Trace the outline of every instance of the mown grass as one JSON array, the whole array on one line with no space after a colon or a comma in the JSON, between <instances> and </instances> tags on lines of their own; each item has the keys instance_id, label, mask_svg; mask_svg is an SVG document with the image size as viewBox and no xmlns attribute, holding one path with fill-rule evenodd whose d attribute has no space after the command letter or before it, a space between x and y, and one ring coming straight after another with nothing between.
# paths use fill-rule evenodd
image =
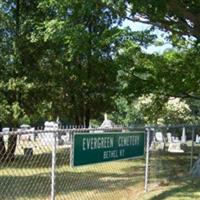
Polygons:
<instances>
[{"instance_id":1,"label":"mown grass","mask_svg":"<svg viewBox=\"0 0 200 200\"><path fill-rule=\"evenodd\" d=\"M191 179L190 177L186 177L172 182L167 186L159 186L153 190L152 190L144 195L139 199L148 200L196 200L200 199L200 179Z\"/></svg>"},{"instance_id":2,"label":"mown grass","mask_svg":"<svg viewBox=\"0 0 200 200\"><path fill-rule=\"evenodd\" d=\"M148 200L171 199L182 199L186 200L191 199L200 199L200 183L199 179L192 179L187 176L190 158L189 148L185 154L172 154L165 152L157 152L151 153L150 167L149 192L144 195L144 174L145 162L144 158L132 160L118 161L94 165L90 165L76 168L69 167L70 154L69 156L69 149L61 147L57 148L56 175L56 199L71 200L103 200L116 200L143 199ZM14 162L0 164L0 200L23 200L27 199L34 200L43 200L50 199L51 189L51 151L50 147L46 147L37 144L33 144L34 148L34 155L28 157L23 155L22 144L18 145L16 158ZM198 153L198 150L194 152Z\"/></svg>"},{"instance_id":3,"label":"mown grass","mask_svg":"<svg viewBox=\"0 0 200 200\"><path fill-rule=\"evenodd\" d=\"M144 174L144 159L130 160L105 163L103 164L91 165L75 168L69 166L70 155L69 154L69 149L60 147L57 149L56 174L56 199L82 200L95 199L107 199L111 200L122 199L129 196L130 187L131 188L140 186L143 192L144 184L143 186ZM51 189L51 149L40 146L34 150L34 155L27 157L23 155L23 149L21 147L17 149L17 153L15 161L11 163L4 163L0 165L0 200L22 200L26 199L35 200L41 200L50 199Z\"/></svg>"}]
</instances>

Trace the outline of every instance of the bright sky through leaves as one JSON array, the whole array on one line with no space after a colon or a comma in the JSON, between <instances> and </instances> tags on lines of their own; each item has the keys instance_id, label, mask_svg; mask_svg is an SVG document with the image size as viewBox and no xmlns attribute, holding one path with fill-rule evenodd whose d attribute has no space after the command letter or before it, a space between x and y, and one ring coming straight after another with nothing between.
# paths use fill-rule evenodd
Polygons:
<instances>
[{"instance_id":1,"label":"bright sky through leaves","mask_svg":"<svg viewBox=\"0 0 200 200\"><path fill-rule=\"evenodd\" d=\"M163 42L164 44L161 46L151 45L146 48L143 48L144 51L150 54L154 53L158 53L162 54L166 49L172 48L172 45L168 42L165 40L164 39L164 35L166 35L166 33L157 29L153 32L158 36L158 40ZM125 20L123 24L124 27L129 27L134 31L143 31L150 28L151 26L149 25L137 22L133 22L128 20Z\"/></svg>"}]
</instances>

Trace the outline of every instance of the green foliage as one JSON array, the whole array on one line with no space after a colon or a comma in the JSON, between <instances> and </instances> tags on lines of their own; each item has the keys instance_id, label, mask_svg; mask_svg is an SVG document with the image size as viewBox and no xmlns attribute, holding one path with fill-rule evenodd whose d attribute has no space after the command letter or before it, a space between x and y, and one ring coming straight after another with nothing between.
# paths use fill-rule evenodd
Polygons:
<instances>
[{"instance_id":1,"label":"green foliage","mask_svg":"<svg viewBox=\"0 0 200 200\"><path fill-rule=\"evenodd\" d=\"M164 96L169 97L192 98L199 98L200 94L199 85L198 83L200 71L199 64L199 49L192 46L188 49L189 48L182 48L175 50L166 52L162 55L154 54L150 55L142 53L135 44L129 43L125 48L121 50L122 53L118 57L120 67L119 76L118 76L121 87L124 93L130 95L131 93L131 97L138 97L142 94L146 94L153 93Z\"/></svg>"},{"instance_id":2,"label":"green foliage","mask_svg":"<svg viewBox=\"0 0 200 200\"><path fill-rule=\"evenodd\" d=\"M138 99L138 109L139 109L141 113L143 113L145 123L150 124L158 124L162 125L167 124L181 124L188 123L192 122L192 118L191 116L192 114L188 104L185 101L178 98L171 98L167 99L167 98L163 96L159 96L151 94L147 96L143 96Z\"/></svg>"},{"instance_id":3,"label":"green foliage","mask_svg":"<svg viewBox=\"0 0 200 200\"><path fill-rule=\"evenodd\" d=\"M0 99L3 111L1 118L5 123L18 125L25 122L36 123L34 122L50 119L54 121L58 115L61 119L71 118L71 123L88 125L91 118L96 118L102 112L110 112L114 109L114 104L112 100L118 91L117 74L119 69L119 65L116 59L124 44L131 41L138 44L145 45L150 43L156 37L150 35L150 32L132 32L129 28L124 29L120 27L126 15L125 9L127 5L120 1L113 6L112 2L106 1L73 1L69 0L59 1L46 0L36 1L12 1L1 2L0 13L1 21L0 44L1 48L0 61L1 78L0 87Z\"/></svg>"},{"instance_id":4,"label":"green foliage","mask_svg":"<svg viewBox=\"0 0 200 200\"><path fill-rule=\"evenodd\" d=\"M172 51L166 51L163 55L153 54L151 55L143 53L138 46L130 41L125 44L118 55L117 59L120 69L118 72L118 79L122 96L125 96L129 102L129 107L133 101L136 102L135 107L142 117L141 118L144 123L168 123L172 124L179 123L185 123L194 122L191 110L186 107L192 105L193 99L200 99L200 91L198 86L199 74L199 52L198 48L194 48L191 41L180 43L177 48ZM183 101L180 100L180 105L184 106L178 111L176 106L169 107L171 97L178 97L182 99L192 99L187 101L188 105ZM149 96L153 95L147 104L141 104L141 96L143 95L144 100L148 100ZM126 118L121 112L120 116ZM199 116L196 116L196 121L198 121ZM124 107L128 107L124 101ZM127 110L121 106L122 110ZM183 112L180 110L183 109Z\"/></svg>"},{"instance_id":5,"label":"green foliage","mask_svg":"<svg viewBox=\"0 0 200 200\"><path fill-rule=\"evenodd\" d=\"M152 41L155 37L146 32L146 33L133 32L129 29L118 28L123 19L124 13L118 11L106 1L94 1L90 2L86 1L57 1L41 1L39 5L40 9L47 11L50 9L56 11L54 18L48 18L41 24L37 24L37 30L43 30L34 35L34 41L40 40L54 44L54 48L51 56L57 51L56 57L48 63L53 63L53 67L56 68L56 74L52 84L58 86L56 93L58 98L55 97L52 99L54 111L59 114L61 118L68 114L76 124L88 123L89 118L97 118L101 112L112 112L114 104L112 100L113 96L118 92L118 87L116 79L119 67L116 58L120 50L127 41L132 41L143 45ZM63 107L56 107L55 102ZM120 3L115 6L122 6Z\"/></svg>"},{"instance_id":6,"label":"green foliage","mask_svg":"<svg viewBox=\"0 0 200 200\"><path fill-rule=\"evenodd\" d=\"M154 91L158 93L160 93L164 94L168 96L175 96L185 98L194 98L199 96L200 92L198 84L199 74L199 52L195 49L191 49L187 50L183 50L179 52L173 51L175 52L168 52L164 54L165 55L160 58L158 58L154 65L153 82L153 84L157 86ZM157 64L159 60L161 66Z\"/></svg>"},{"instance_id":7,"label":"green foliage","mask_svg":"<svg viewBox=\"0 0 200 200\"><path fill-rule=\"evenodd\" d=\"M178 98L167 98L163 96L153 95L155 94L148 94L150 95L145 95L138 98L129 103L125 98L121 97L115 100L116 104L115 110L110 117L115 123L127 126L135 125L154 124L164 125L169 124L186 124L194 122L193 117L192 111L190 107L187 102Z\"/></svg>"},{"instance_id":8,"label":"green foliage","mask_svg":"<svg viewBox=\"0 0 200 200\"><path fill-rule=\"evenodd\" d=\"M136 100L134 101L130 104L128 102L124 97L118 97L120 98L116 98L115 102L116 106L115 111L112 112L111 116L110 116L113 121L117 124L123 125L125 126L129 126L134 124L139 125L143 125L144 123L144 119L143 114L139 108L137 106L137 102Z\"/></svg>"},{"instance_id":9,"label":"green foliage","mask_svg":"<svg viewBox=\"0 0 200 200\"><path fill-rule=\"evenodd\" d=\"M161 1L107 1L103 0L99 1L62 0L54 1L50 0L32 1L0 1L0 77L0 100L1 110L0 119L5 123L17 126L22 123L33 123L46 120L55 120L58 115L62 119L70 119L71 123L90 125L88 120L98 118L102 112L113 113L113 117L117 123L121 121L125 124L144 122L143 112L140 116L135 100L143 95L155 94L165 100L160 102L161 106L169 97L198 98L200 94L199 85L199 47L195 39L183 38L181 39L172 33L171 39L176 46L176 50L167 52L163 55L149 55L142 52L141 48L153 43L158 45L162 44L150 30L141 32L121 27L123 20L128 17L135 20L138 15L143 15L148 22L156 26L161 25L166 29L184 36L187 25L181 26L181 14L172 6L177 6L177 2ZM199 5L196 1L192 2L181 1L179 6L188 5L188 12L194 13L194 19ZM187 35L197 37L196 32L186 32ZM186 15L182 15L184 24ZM166 26L167 17L170 23ZM172 23L175 19L178 23ZM192 19L188 19L192 24ZM197 21L194 28L196 30ZM113 112L117 108L117 112Z\"/></svg>"},{"instance_id":10,"label":"green foliage","mask_svg":"<svg viewBox=\"0 0 200 200\"><path fill-rule=\"evenodd\" d=\"M198 14L200 8L200 4L198 0L191 1L181 0L164 0L160 1L154 0L128 0L127 3L129 3L129 15L130 13L129 19L136 21L140 21L144 23L151 24L152 26L157 27L163 30L172 32L173 33L182 36L186 35L195 37L198 40L200 37L200 31L199 27L200 23Z\"/></svg>"}]
</instances>

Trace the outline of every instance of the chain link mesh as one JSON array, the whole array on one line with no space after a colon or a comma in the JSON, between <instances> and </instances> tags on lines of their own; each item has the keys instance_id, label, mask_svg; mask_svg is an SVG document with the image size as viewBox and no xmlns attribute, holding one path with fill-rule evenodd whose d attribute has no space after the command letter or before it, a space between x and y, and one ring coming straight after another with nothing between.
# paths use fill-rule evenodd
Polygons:
<instances>
[{"instance_id":1,"label":"chain link mesh","mask_svg":"<svg viewBox=\"0 0 200 200\"><path fill-rule=\"evenodd\" d=\"M75 132L90 132L90 129L77 129L71 128L69 129L62 129L46 131L45 130L17 131L0 133L0 200L22 200L26 199L35 200L41 200L52 199L52 168L54 140L54 135L56 136L55 161L55 199L62 200L99 200L103 199L108 200L113 200L142 199L144 188L145 158L141 158L103 163L83 166L79 167L70 167L70 152L72 137ZM200 144L200 127L186 127L184 132L186 140L181 142L184 128L181 125L176 127L152 127L150 133L150 143L149 160L148 191L158 186L165 186L176 180L181 179L189 175L190 170L199 156ZM174 142L179 145L181 152L177 152L177 146L176 144L172 153L170 149L170 141L169 133L171 133L171 138ZM106 131L116 132L115 129ZM13 151L15 153L13 158Z\"/></svg>"},{"instance_id":2,"label":"chain link mesh","mask_svg":"<svg viewBox=\"0 0 200 200\"><path fill-rule=\"evenodd\" d=\"M110 200L119 199L123 200L128 199L134 199L142 194L144 190L144 170L145 166L144 162L144 158L140 158L133 160L114 161L106 163L76 167L70 167L70 155L71 139L74 132L88 132L88 129L60 129L56 131L35 130L28 132L14 132L0 133L0 155L1 159L0 166L0 200L14 200L35 199L42 200L51 199L52 164L53 136L56 132L56 151L55 180L55 199L62 200L97 200L104 199ZM9 159L7 155L10 147L16 147L14 159ZM2 146L3 141L7 152L3 150ZM12 142L11 137L16 137Z\"/></svg>"},{"instance_id":3,"label":"chain link mesh","mask_svg":"<svg viewBox=\"0 0 200 200\"><path fill-rule=\"evenodd\" d=\"M51 182L51 151L50 138L46 138L42 139L44 135L39 131L35 132L27 133L24 134L20 132L7 133L2 135L7 151L11 148L16 145L15 156L14 160L10 160L9 157L8 152L3 154L1 151L0 155L5 159L1 161L0 168L0 199L8 199L12 200L17 199L41 199L49 199ZM16 136L17 141L10 141L12 136Z\"/></svg>"},{"instance_id":4,"label":"chain link mesh","mask_svg":"<svg viewBox=\"0 0 200 200\"><path fill-rule=\"evenodd\" d=\"M176 180L181 180L189 176L193 166L199 155L200 142L196 141L195 138L200 133L200 129L197 127L191 127L177 126L169 128L170 127L155 128L151 129L150 135L151 141L150 150L149 155L150 153L149 170L149 176L148 185L150 190L158 186L167 186L171 183L178 181ZM162 132L163 140L155 137L160 137ZM185 133L185 142L183 137Z\"/></svg>"}]
</instances>

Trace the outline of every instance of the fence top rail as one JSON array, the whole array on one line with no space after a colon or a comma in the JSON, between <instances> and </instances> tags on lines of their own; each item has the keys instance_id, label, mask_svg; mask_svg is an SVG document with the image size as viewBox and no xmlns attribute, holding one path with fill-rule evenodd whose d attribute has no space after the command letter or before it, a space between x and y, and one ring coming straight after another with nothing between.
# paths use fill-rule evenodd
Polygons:
<instances>
[{"instance_id":1,"label":"fence top rail","mask_svg":"<svg viewBox=\"0 0 200 200\"><path fill-rule=\"evenodd\" d=\"M44 129L40 130L34 129L36 130L13 130L4 132L0 132L0 136L7 135L18 135L35 134L50 133L54 132L56 133L63 132L69 133L80 132L85 132L106 131L104 132L109 131L107 132L111 131L115 132L115 131L119 132L117 131L130 130L127 128L121 127L117 127L115 128L50 128L46 130Z\"/></svg>"},{"instance_id":2,"label":"fence top rail","mask_svg":"<svg viewBox=\"0 0 200 200\"><path fill-rule=\"evenodd\" d=\"M141 131L145 131L153 129L158 129L181 128L186 127L184 128L189 128L193 129L200 128L200 125L194 125L180 124L178 125L157 125L135 126L126 127L120 126L115 127L111 128L91 128L75 127L64 127L54 128L50 128L46 130L43 128L36 128L33 130L17 130L11 129L10 131L0 132L0 136L7 135L17 135L34 134L38 134L54 132L67 132L71 133L78 132L84 132L103 131Z\"/></svg>"},{"instance_id":3,"label":"fence top rail","mask_svg":"<svg viewBox=\"0 0 200 200\"><path fill-rule=\"evenodd\" d=\"M177 128L200 128L200 123L199 125L195 125L183 124L180 124L176 125L148 125L144 126L146 130L147 129L154 129L152 128L156 129L158 128L162 129Z\"/></svg>"}]
</instances>

